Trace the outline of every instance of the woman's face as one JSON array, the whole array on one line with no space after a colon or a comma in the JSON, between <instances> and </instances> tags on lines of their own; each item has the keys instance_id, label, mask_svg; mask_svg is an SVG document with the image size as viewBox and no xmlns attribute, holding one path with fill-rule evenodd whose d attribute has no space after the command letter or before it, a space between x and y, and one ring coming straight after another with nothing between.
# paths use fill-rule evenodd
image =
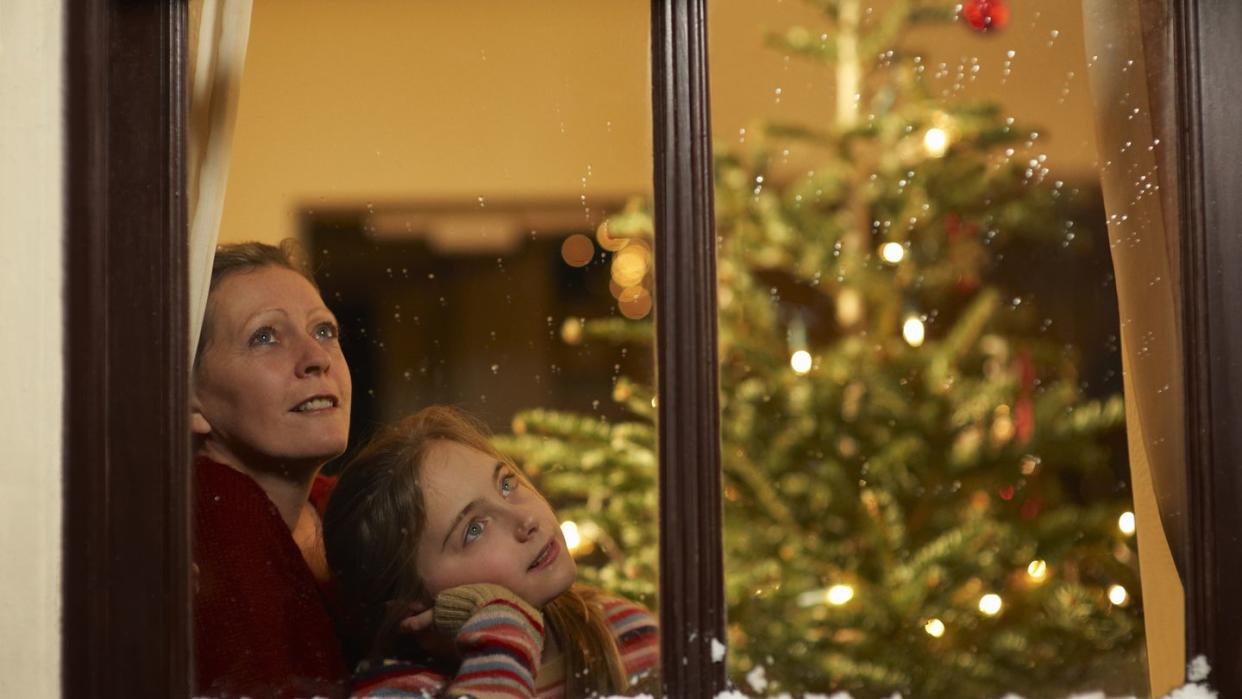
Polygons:
<instances>
[{"instance_id":1,"label":"woman's face","mask_svg":"<svg viewBox=\"0 0 1242 699\"><path fill-rule=\"evenodd\" d=\"M549 504L508 466L487 455L455 442L442 441L435 444L427 453L421 472L427 520L419 541L416 564L430 596L457 585L488 582L505 587L538 609L571 587L576 575L576 565L566 546L556 518Z\"/></svg>"},{"instance_id":2,"label":"woman's face","mask_svg":"<svg viewBox=\"0 0 1242 699\"><path fill-rule=\"evenodd\" d=\"M210 335L194 377L192 424L194 432L205 437L203 450L207 456L231 465L263 468L265 464L296 471L307 465L318 465L343 452L347 444L351 401L351 378L338 341L338 324L312 285L296 272L276 266L267 266L226 276L211 294Z\"/></svg>"}]
</instances>

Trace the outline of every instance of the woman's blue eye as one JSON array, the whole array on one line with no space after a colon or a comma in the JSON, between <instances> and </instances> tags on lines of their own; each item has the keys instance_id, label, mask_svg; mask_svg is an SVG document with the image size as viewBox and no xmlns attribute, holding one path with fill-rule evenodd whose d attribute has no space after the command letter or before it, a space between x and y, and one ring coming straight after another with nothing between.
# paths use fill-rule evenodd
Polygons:
<instances>
[{"instance_id":1,"label":"woman's blue eye","mask_svg":"<svg viewBox=\"0 0 1242 699\"><path fill-rule=\"evenodd\" d=\"M322 339L333 339L339 337L339 329L334 323L324 322L317 326L315 330L316 336Z\"/></svg>"},{"instance_id":2,"label":"woman's blue eye","mask_svg":"<svg viewBox=\"0 0 1242 699\"><path fill-rule=\"evenodd\" d=\"M256 330L252 335L249 341L250 346L271 344L275 342L275 333L273 329L269 327L264 327Z\"/></svg>"},{"instance_id":3,"label":"woman's blue eye","mask_svg":"<svg viewBox=\"0 0 1242 699\"><path fill-rule=\"evenodd\" d=\"M473 521L468 524L465 530L465 534L464 538L467 545L482 535L485 527L481 521Z\"/></svg>"}]
</instances>

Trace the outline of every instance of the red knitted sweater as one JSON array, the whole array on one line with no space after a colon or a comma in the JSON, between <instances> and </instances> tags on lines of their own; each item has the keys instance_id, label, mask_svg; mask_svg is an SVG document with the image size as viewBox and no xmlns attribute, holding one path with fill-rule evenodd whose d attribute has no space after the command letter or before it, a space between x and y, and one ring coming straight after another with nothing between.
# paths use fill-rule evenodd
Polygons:
<instances>
[{"instance_id":1,"label":"red knitted sweater","mask_svg":"<svg viewBox=\"0 0 1242 699\"><path fill-rule=\"evenodd\" d=\"M193 558L195 563L194 626L195 696L228 697L267 697L344 696L346 673L329 609L330 592L320 588L274 504L251 478L229 467L201 457L194 464L195 505ZM331 483L320 476L313 489L312 502L320 509Z\"/></svg>"}]
</instances>

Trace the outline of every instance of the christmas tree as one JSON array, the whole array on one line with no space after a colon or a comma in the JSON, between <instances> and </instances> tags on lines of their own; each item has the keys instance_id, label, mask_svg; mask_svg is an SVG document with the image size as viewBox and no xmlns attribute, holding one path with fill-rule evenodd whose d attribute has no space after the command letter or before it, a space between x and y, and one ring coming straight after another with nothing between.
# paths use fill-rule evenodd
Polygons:
<instances>
[{"instance_id":1,"label":"christmas tree","mask_svg":"<svg viewBox=\"0 0 1242 699\"><path fill-rule=\"evenodd\" d=\"M837 109L820 124L767 124L759 136L717 152L715 176L718 241L721 414L730 672L740 687L769 692L848 690L856 696L989 697L1014 689L1029 697L1052 696L1100 679L1105 665L1140 666L1142 636L1127 491L1118 485L1116 437L1124 420L1121 396L1087 397L1077 379L1077 350L1051 340L1032 295L1015 294L998 272L1004 251L1052 249L1071 254L1103 238L1066 216L1067 186L1051 178L1032 148L1037 137L989 103L949 103L930 94L924 57L906 45L908 29L926 23L959 21L982 33L1003 27L1009 11L1001 0L968 2L962 7L898 1L864 22L857 0L816 0L825 26L792 28L768 39L778 49L820 64L837 79ZM579 533L585 579L650 603L658 578L654 390L644 382L617 377L613 397L631 416L621 421L538 409L519 414L503 445L525 463ZM565 321L564 341L649 345L652 331L641 299L649 299L651 217L641 201L602 224L596 238L610 259L613 289L623 317ZM818 154L815 168L790 175L774 165L790 143Z\"/></svg>"}]
</instances>

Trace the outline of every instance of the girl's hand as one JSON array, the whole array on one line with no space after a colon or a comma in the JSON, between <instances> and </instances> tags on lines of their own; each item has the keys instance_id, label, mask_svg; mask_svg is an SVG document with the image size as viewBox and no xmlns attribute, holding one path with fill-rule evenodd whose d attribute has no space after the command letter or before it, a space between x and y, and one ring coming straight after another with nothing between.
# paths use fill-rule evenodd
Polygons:
<instances>
[{"instance_id":1,"label":"girl's hand","mask_svg":"<svg viewBox=\"0 0 1242 699\"><path fill-rule=\"evenodd\" d=\"M399 630L401 634L412 640L427 653L434 657L451 660L458 657L452 636L445 633L435 628L434 615L434 608L421 603L412 603L409 608L408 614L399 624Z\"/></svg>"},{"instance_id":2,"label":"girl's hand","mask_svg":"<svg viewBox=\"0 0 1242 699\"><path fill-rule=\"evenodd\" d=\"M434 609L418 603L415 603L410 606L409 615L400 622L399 627L403 634L415 635L432 628L434 624Z\"/></svg>"}]
</instances>

